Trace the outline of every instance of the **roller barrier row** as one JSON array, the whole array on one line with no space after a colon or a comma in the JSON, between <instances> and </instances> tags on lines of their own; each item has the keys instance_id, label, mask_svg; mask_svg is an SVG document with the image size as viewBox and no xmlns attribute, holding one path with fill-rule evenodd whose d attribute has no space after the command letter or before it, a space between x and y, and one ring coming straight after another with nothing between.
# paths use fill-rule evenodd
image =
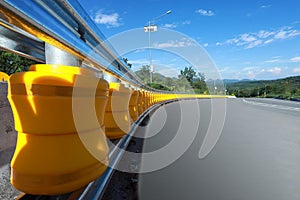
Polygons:
<instances>
[{"instance_id":1,"label":"roller barrier row","mask_svg":"<svg viewBox=\"0 0 300 200\"><path fill-rule=\"evenodd\" d=\"M93 71L79 67L56 65L39 64L31 66L29 72L22 72L11 75L9 79L8 98L12 108L15 124L15 128L18 133L18 138L15 152L11 162L11 183L19 190L29 194L42 195L57 195L74 191L83 187L103 174L107 167L109 160L108 155L109 151L107 139L119 139L130 131L131 124L135 122L143 112L153 105L164 101L187 98L209 98L209 95L181 94L162 93L127 87L123 83L110 82L96 77ZM74 114L74 109L81 113L83 117L78 120ZM88 150L82 142L82 138L90 144ZM97 158L92 155L90 151L96 152Z\"/></svg>"}]
</instances>

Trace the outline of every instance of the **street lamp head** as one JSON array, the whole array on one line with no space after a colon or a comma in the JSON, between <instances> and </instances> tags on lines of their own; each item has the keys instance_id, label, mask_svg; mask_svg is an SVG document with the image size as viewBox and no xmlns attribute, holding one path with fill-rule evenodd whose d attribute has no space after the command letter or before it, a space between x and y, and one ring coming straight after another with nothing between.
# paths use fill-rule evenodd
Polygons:
<instances>
[{"instance_id":1,"label":"street lamp head","mask_svg":"<svg viewBox=\"0 0 300 200\"><path fill-rule=\"evenodd\" d=\"M173 11L169 10L165 13L168 14L169 14Z\"/></svg>"}]
</instances>

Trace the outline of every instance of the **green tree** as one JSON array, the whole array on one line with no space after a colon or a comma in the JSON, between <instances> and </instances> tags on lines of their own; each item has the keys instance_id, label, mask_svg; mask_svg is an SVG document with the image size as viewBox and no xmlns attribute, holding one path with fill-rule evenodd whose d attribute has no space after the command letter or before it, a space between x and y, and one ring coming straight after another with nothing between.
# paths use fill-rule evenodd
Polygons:
<instances>
[{"instance_id":1,"label":"green tree","mask_svg":"<svg viewBox=\"0 0 300 200\"><path fill-rule=\"evenodd\" d=\"M135 72L138 77L145 83L149 83L150 79L150 69L149 65L143 65L139 70Z\"/></svg>"},{"instance_id":2,"label":"green tree","mask_svg":"<svg viewBox=\"0 0 300 200\"><path fill-rule=\"evenodd\" d=\"M196 76L196 72L191 66L189 67L185 67L183 71L182 69L180 72L179 79L183 79L184 77L192 86L192 83L194 79Z\"/></svg>"},{"instance_id":3,"label":"green tree","mask_svg":"<svg viewBox=\"0 0 300 200\"><path fill-rule=\"evenodd\" d=\"M161 84L157 83L147 83L146 85L155 89L169 91L171 91L170 88L167 87Z\"/></svg>"},{"instance_id":4,"label":"green tree","mask_svg":"<svg viewBox=\"0 0 300 200\"><path fill-rule=\"evenodd\" d=\"M29 67L32 65L37 63L38 62L20 56L12 53L0 50L0 71L7 73L9 75L10 75L17 72L28 71Z\"/></svg>"},{"instance_id":5,"label":"green tree","mask_svg":"<svg viewBox=\"0 0 300 200\"><path fill-rule=\"evenodd\" d=\"M205 81L205 75L202 73L198 73L191 67L185 67L180 73L177 78L166 77L163 75L157 72L153 74L153 83L151 84L146 84L149 86L157 89L174 91L181 92L190 92L203 93L207 91L208 90ZM143 65L139 70L135 72L140 79L145 83L149 83L150 78L150 67L147 65Z\"/></svg>"},{"instance_id":6,"label":"green tree","mask_svg":"<svg viewBox=\"0 0 300 200\"><path fill-rule=\"evenodd\" d=\"M198 72L197 76L193 82L193 87L196 93L202 93L208 90L208 88L205 81L205 77L204 73L202 73Z\"/></svg>"}]
</instances>

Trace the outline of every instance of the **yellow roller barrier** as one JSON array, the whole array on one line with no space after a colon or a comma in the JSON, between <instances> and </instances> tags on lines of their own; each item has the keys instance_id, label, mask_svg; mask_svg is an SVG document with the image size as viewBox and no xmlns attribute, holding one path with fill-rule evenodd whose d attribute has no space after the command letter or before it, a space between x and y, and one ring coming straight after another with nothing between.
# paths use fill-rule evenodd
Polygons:
<instances>
[{"instance_id":1,"label":"yellow roller barrier","mask_svg":"<svg viewBox=\"0 0 300 200\"><path fill-rule=\"evenodd\" d=\"M18 131L18 138L15 152L11 164L11 182L17 189L30 194L42 194L51 195L67 193L81 188L101 175L104 171L108 162L108 147L106 142L106 138L102 130L103 124L103 115L108 96L108 83L104 80L94 77L92 72L88 70L76 67L53 65L36 65L31 67L31 71L13 74L9 80L8 98L10 102L13 112L16 130ZM82 125L78 131L74 121L72 103L73 100L80 102L80 110L84 116L88 116L96 110L98 118L96 123L92 120L88 118L82 118L80 122ZM82 142L82 138L91 145L88 151ZM97 159L88 152L91 151L97 153ZM72 97L73 91L76 87L76 96ZM88 109L91 105L92 101L95 109ZM82 84L74 86L78 82Z\"/></svg>"},{"instance_id":2,"label":"yellow roller barrier","mask_svg":"<svg viewBox=\"0 0 300 200\"><path fill-rule=\"evenodd\" d=\"M0 73L0 82L7 82L9 78L9 75L5 74L7 73L1 72Z\"/></svg>"},{"instance_id":3,"label":"yellow roller barrier","mask_svg":"<svg viewBox=\"0 0 300 200\"><path fill-rule=\"evenodd\" d=\"M148 107L151 107L152 105L152 92L149 92L148 95Z\"/></svg>"},{"instance_id":4,"label":"yellow roller barrier","mask_svg":"<svg viewBox=\"0 0 300 200\"><path fill-rule=\"evenodd\" d=\"M154 103L153 98L153 94L151 91L149 94L149 107L153 105Z\"/></svg>"},{"instance_id":5,"label":"yellow roller barrier","mask_svg":"<svg viewBox=\"0 0 300 200\"><path fill-rule=\"evenodd\" d=\"M149 102L148 96L148 92L144 91L143 94L144 98L143 99L142 105L143 103L143 113L146 109L147 111L148 105L148 100Z\"/></svg>"},{"instance_id":6,"label":"yellow roller barrier","mask_svg":"<svg viewBox=\"0 0 300 200\"><path fill-rule=\"evenodd\" d=\"M144 111L143 107L144 97L143 91L138 91L139 95L138 96L138 114L141 115Z\"/></svg>"},{"instance_id":7,"label":"yellow roller barrier","mask_svg":"<svg viewBox=\"0 0 300 200\"><path fill-rule=\"evenodd\" d=\"M130 126L131 124L129 112L129 104L130 96L131 92L129 88L126 88L123 84L110 82L112 83L109 83L109 97L108 102L106 107L104 123L105 123L105 132L106 136L110 139L114 139L122 137L130 131Z\"/></svg>"},{"instance_id":8,"label":"yellow roller barrier","mask_svg":"<svg viewBox=\"0 0 300 200\"><path fill-rule=\"evenodd\" d=\"M151 105L151 92L147 92L147 107L148 109Z\"/></svg>"},{"instance_id":9,"label":"yellow roller barrier","mask_svg":"<svg viewBox=\"0 0 300 200\"><path fill-rule=\"evenodd\" d=\"M138 110L138 96L139 98L138 94L139 95L138 91L133 91L130 98L129 106L129 110L130 116L133 122L134 122L138 119L139 115Z\"/></svg>"}]
</instances>

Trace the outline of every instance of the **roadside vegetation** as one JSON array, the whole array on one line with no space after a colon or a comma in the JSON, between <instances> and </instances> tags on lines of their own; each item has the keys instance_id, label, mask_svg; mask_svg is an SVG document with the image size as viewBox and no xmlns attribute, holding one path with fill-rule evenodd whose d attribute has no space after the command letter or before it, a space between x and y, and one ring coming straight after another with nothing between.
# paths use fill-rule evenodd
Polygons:
<instances>
[{"instance_id":1,"label":"roadside vegetation","mask_svg":"<svg viewBox=\"0 0 300 200\"><path fill-rule=\"evenodd\" d=\"M35 61L31 60L27 58L22 57L16 54L0 50L0 71L10 75L17 72L28 71L29 67L32 65L38 63Z\"/></svg>"},{"instance_id":2,"label":"roadside vegetation","mask_svg":"<svg viewBox=\"0 0 300 200\"><path fill-rule=\"evenodd\" d=\"M295 77L290 77L281 79L273 80L250 81L245 81L227 84L227 90L229 94L233 94L237 96L238 97L258 97L275 98L293 100L300 100L300 76L293 76Z\"/></svg>"},{"instance_id":3,"label":"roadside vegetation","mask_svg":"<svg viewBox=\"0 0 300 200\"><path fill-rule=\"evenodd\" d=\"M204 94L208 93L208 89L205 82L205 75L202 73L198 73L191 67L186 67L182 70L180 72L177 77L167 77L157 72L153 73L153 81L154 82L150 83L150 67L147 65L145 65L135 72L138 77L145 83L149 86L156 89L163 90L181 92L187 92L204 93Z\"/></svg>"},{"instance_id":4,"label":"roadside vegetation","mask_svg":"<svg viewBox=\"0 0 300 200\"><path fill-rule=\"evenodd\" d=\"M260 80L254 81L248 80L229 82L223 81L226 88L226 94L233 95L240 97L248 97L271 98L275 98L293 100L300 100L300 76L295 76L282 79L274 80ZM214 81L210 80L206 81L204 73L198 73L191 67L186 67L179 72L178 77L166 77L161 74L157 72L153 74L153 83L149 83L150 75L150 69L148 65L145 65L135 72L140 79L145 82L149 86L156 89L171 91L182 92L190 92L192 91L196 93L209 94L207 84L212 85ZM221 83L220 79L215 81L220 84Z\"/></svg>"}]
</instances>

